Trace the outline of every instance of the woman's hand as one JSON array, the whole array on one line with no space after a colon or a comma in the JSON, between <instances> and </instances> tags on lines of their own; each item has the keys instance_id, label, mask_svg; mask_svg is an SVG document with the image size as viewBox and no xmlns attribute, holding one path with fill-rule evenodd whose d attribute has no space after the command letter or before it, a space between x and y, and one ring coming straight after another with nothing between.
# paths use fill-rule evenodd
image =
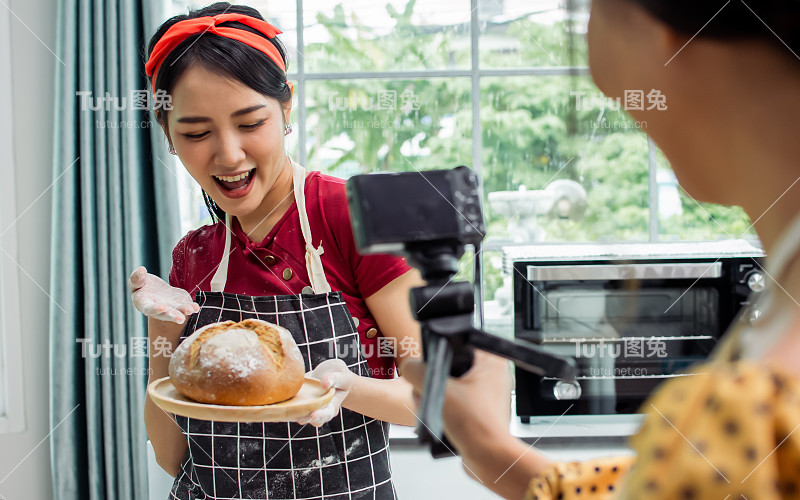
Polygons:
<instances>
[{"instance_id":1,"label":"woman's hand","mask_svg":"<svg viewBox=\"0 0 800 500\"><path fill-rule=\"evenodd\" d=\"M350 392L358 376L348 368L344 361L337 359L329 359L321 363L312 371L307 374L307 376L320 380L323 387L326 391L332 387L336 389L335 393L331 401L324 407L314 411L308 415L297 420L297 423L304 425L309 423L315 427L319 427L334 418L339 412L342 404Z\"/></svg>"},{"instance_id":2,"label":"woman's hand","mask_svg":"<svg viewBox=\"0 0 800 500\"><path fill-rule=\"evenodd\" d=\"M549 460L523 442L513 437L509 431L511 379L507 360L476 350L473 367L460 378L450 378L447 382L443 415L446 435L460 453L465 471L488 488L505 498L522 498L532 477L550 465ZM425 365L416 360L409 360L402 365L404 376L415 388L415 395L418 399L424 381Z\"/></svg>"},{"instance_id":3,"label":"woman's hand","mask_svg":"<svg viewBox=\"0 0 800 500\"><path fill-rule=\"evenodd\" d=\"M131 274L128 283L134 307L147 316L154 319L182 324L186 321L187 316L199 311L200 307L185 290L171 286L157 276L148 273L144 267L140 267Z\"/></svg>"}]
</instances>

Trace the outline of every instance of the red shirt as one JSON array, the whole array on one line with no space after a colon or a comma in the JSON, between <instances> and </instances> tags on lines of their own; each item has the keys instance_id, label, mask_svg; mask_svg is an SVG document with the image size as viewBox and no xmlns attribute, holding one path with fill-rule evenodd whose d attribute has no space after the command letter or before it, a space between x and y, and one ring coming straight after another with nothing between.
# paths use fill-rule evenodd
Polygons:
<instances>
[{"instance_id":1,"label":"red shirt","mask_svg":"<svg viewBox=\"0 0 800 500\"><path fill-rule=\"evenodd\" d=\"M306 206L314 247L319 246L320 240L324 251L321 258L328 283L333 291L341 291L350 313L357 319L359 336L374 378L390 378L394 377L393 358L377 356L377 335L371 339L366 337L366 331L377 326L364 300L410 269L403 258L386 255L363 256L357 252L350 221L345 189L345 181L312 171L305 179ZM305 243L302 236L296 202L289 209L260 243L252 242L242 230L237 219L233 218L231 249L225 292L255 296L298 294L310 283L305 263ZM172 253L172 267L169 274L170 285L184 289L193 296L198 290L210 291L210 283L223 254L226 230L222 222L191 231L179 241Z\"/></svg>"}]
</instances>

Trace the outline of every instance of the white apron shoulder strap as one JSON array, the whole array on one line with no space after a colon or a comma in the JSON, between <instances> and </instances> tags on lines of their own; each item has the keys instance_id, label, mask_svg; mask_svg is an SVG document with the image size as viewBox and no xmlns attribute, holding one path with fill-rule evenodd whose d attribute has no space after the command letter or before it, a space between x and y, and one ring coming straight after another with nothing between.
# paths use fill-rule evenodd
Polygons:
<instances>
[{"instance_id":1,"label":"white apron shoulder strap","mask_svg":"<svg viewBox=\"0 0 800 500\"><path fill-rule=\"evenodd\" d=\"M232 219L230 215L226 213L225 222L225 244L224 249L220 263L211 281L210 287L212 292L223 292L225 287L228 273L228 264L231 246L231 227Z\"/></svg>"},{"instance_id":2,"label":"white apron shoulder strap","mask_svg":"<svg viewBox=\"0 0 800 500\"><path fill-rule=\"evenodd\" d=\"M330 286L327 281L320 256L324 253L321 242L318 248L314 248L305 202L304 187L306 172L304 168L292 161L294 191L300 222L302 234L305 242L306 254L306 265L311 285L315 293L327 293L331 291Z\"/></svg>"}]
</instances>

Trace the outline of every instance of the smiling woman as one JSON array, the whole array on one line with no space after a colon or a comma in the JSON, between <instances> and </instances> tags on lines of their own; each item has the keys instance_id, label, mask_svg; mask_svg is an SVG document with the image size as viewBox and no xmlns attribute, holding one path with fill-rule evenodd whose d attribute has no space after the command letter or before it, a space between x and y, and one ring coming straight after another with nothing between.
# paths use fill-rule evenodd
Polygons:
<instances>
[{"instance_id":1,"label":"smiling woman","mask_svg":"<svg viewBox=\"0 0 800 500\"><path fill-rule=\"evenodd\" d=\"M148 317L151 343L165 337L174 346L205 325L227 320L261 319L289 330L303 357L304 369L326 389L336 389L330 404L290 422L241 425L165 415L148 399L144 417L159 465L176 477L171 498L325 498L358 492L373 498L395 498L388 455L388 422L412 423L410 385L395 374L395 362L417 352L413 349L378 358L378 337L391 337L394 345L414 345L420 336L407 300L409 289L421 281L402 259L388 256L362 256L356 251L342 181L316 172L308 173L288 156L285 144L291 112L292 85L286 81L286 54L277 37L281 32L248 7L220 3L170 19L152 36L146 68L154 93L167 92L173 107L156 115L173 151L201 190L214 223L189 232L175 247L168 284L139 267L129 279L134 305ZM150 351L151 380L167 375L167 361Z\"/></svg>"}]
</instances>

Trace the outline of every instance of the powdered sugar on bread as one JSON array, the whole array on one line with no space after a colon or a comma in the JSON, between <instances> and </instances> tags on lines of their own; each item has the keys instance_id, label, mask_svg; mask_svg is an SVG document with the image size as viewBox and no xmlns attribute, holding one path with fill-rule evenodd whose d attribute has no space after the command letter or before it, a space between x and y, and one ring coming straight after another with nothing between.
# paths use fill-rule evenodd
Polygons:
<instances>
[{"instance_id":1,"label":"powdered sugar on bread","mask_svg":"<svg viewBox=\"0 0 800 500\"><path fill-rule=\"evenodd\" d=\"M260 341L258 336L254 331L243 328L235 328L222 331L211 337L200 347L200 352L197 358L204 370L218 366L224 366L229 369L228 373L231 378L245 378L255 371L265 367L264 347Z\"/></svg>"},{"instance_id":2,"label":"powdered sugar on bread","mask_svg":"<svg viewBox=\"0 0 800 500\"><path fill-rule=\"evenodd\" d=\"M170 363L170 376L175 387L186 396L201 402L235 405L250 405L269 404L290 398L301 388L305 371L303 358L290 332L276 325L256 319L247 319L240 322L228 321L204 326L185 339L177 348Z\"/></svg>"}]
</instances>

